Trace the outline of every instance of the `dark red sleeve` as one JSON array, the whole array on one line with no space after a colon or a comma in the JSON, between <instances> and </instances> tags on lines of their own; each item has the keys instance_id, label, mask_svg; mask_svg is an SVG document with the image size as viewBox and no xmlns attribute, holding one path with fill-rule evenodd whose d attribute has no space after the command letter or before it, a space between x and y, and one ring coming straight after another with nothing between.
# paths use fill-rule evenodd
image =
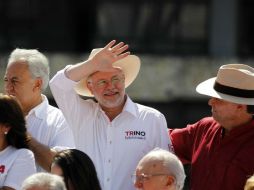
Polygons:
<instances>
[{"instance_id":1,"label":"dark red sleeve","mask_svg":"<svg viewBox=\"0 0 254 190\"><path fill-rule=\"evenodd\" d=\"M169 131L169 135L171 139L173 147L175 153L184 164L188 164L191 163L193 151L195 135L196 133L196 124L192 125L187 125L187 127L180 129L170 129Z\"/></svg>"}]
</instances>

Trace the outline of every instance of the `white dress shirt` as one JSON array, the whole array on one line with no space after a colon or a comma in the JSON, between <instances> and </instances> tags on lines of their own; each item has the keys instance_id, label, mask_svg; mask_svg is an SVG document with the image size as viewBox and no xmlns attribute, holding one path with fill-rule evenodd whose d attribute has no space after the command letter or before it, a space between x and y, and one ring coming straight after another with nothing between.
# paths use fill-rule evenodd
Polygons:
<instances>
[{"instance_id":1,"label":"white dress shirt","mask_svg":"<svg viewBox=\"0 0 254 190\"><path fill-rule=\"evenodd\" d=\"M85 100L80 98L75 92L73 88L76 83L66 77L63 70L58 72L50 82L51 90L57 103L65 116L66 119L72 128L75 139L76 147L88 154L93 161L95 165L100 182L103 190L135 190L131 177L140 159L151 150L158 147L168 150L171 145L167 131L167 125L164 115L155 109L138 104L135 103L128 97L122 112L111 122L98 104L92 100Z\"/></svg>"},{"instance_id":2,"label":"white dress shirt","mask_svg":"<svg viewBox=\"0 0 254 190\"><path fill-rule=\"evenodd\" d=\"M72 132L63 115L61 111L57 108L50 105L49 104L46 96L42 94L43 102L31 110L30 111L26 117L27 127L28 131L36 140L52 149L59 150L65 149L68 148L73 148L76 146L75 145ZM44 171L41 167L37 165L37 171Z\"/></svg>"}]
</instances>

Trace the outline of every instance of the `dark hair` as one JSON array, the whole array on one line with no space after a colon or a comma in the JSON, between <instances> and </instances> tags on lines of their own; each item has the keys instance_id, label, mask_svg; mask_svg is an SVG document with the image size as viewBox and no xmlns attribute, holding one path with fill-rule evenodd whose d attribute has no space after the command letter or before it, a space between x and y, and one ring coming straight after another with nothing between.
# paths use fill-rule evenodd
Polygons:
<instances>
[{"instance_id":1,"label":"dark hair","mask_svg":"<svg viewBox=\"0 0 254 190\"><path fill-rule=\"evenodd\" d=\"M7 144L17 148L19 149L22 148L28 148L28 137L26 127L26 123L25 118L20 105L14 96L4 95L0 93L0 112L1 110L0 119L0 123L10 128L7 135L6 134Z\"/></svg>"},{"instance_id":2,"label":"dark hair","mask_svg":"<svg viewBox=\"0 0 254 190\"><path fill-rule=\"evenodd\" d=\"M55 155L52 163L57 165L58 166L62 169L63 173L64 180L68 190L74 189L75 190L101 190L100 184L97 175L95 167L92 161L89 157L88 155L81 151L76 149L67 149L59 152Z\"/></svg>"}]
</instances>

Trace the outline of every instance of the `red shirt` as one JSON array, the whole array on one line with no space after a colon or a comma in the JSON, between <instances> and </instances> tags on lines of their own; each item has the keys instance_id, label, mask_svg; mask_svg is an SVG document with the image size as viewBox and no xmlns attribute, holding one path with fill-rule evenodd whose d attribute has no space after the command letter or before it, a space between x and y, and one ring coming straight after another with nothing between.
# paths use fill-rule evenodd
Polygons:
<instances>
[{"instance_id":1,"label":"red shirt","mask_svg":"<svg viewBox=\"0 0 254 190\"><path fill-rule=\"evenodd\" d=\"M223 137L223 128L211 117L205 118L192 125L188 125L187 128L170 130L170 134L172 142L176 155L185 163L191 163L191 174L190 178L192 190L242 190L247 179L249 177L254 174L254 119L248 124L234 129L230 131L229 135Z\"/></svg>"}]
</instances>

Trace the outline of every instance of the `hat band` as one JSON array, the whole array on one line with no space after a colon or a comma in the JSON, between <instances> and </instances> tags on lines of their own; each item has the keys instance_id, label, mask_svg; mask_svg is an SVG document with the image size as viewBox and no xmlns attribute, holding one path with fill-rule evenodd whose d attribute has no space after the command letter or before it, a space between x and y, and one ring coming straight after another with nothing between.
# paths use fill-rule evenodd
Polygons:
<instances>
[{"instance_id":1,"label":"hat band","mask_svg":"<svg viewBox=\"0 0 254 190\"><path fill-rule=\"evenodd\" d=\"M247 98L254 98L254 90L245 90L236 88L223 85L217 82L215 82L214 86L214 90L216 90L218 92L238 97Z\"/></svg>"}]
</instances>

